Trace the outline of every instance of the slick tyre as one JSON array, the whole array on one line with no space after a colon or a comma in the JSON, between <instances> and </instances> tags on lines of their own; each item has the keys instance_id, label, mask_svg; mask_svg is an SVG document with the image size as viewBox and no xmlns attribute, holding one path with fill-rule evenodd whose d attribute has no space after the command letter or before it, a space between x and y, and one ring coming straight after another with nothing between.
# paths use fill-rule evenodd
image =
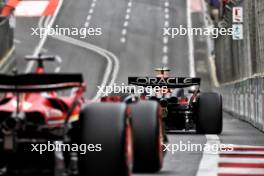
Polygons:
<instances>
[{"instance_id":1,"label":"slick tyre","mask_svg":"<svg viewBox=\"0 0 264 176\"><path fill-rule=\"evenodd\" d=\"M79 130L80 136L80 145L97 145L94 151L88 151L84 154L79 154L79 166L80 176L98 176L115 175L130 176L132 168L132 150L132 137L131 124L127 116L126 105L119 103L94 103L96 104L91 104L82 109L80 116Z\"/></svg>"},{"instance_id":2,"label":"slick tyre","mask_svg":"<svg viewBox=\"0 0 264 176\"><path fill-rule=\"evenodd\" d=\"M130 105L132 120L133 131L134 141L134 166L133 170L136 172L145 173L151 173L158 172L162 168L163 162L163 133L160 110L158 102L153 101L141 101Z\"/></svg>"},{"instance_id":3,"label":"slick tyre","mask_svg":"<svg viewBox=\"0 0 264 176\"><path fill-rule=\"evenodd\" d=\"M214 93L202 93L200 97L199 96L198 113L197 122L196 126L196 130L198 134L220 134L222 131L223 122L222 113L222 98L220 94Z\"/></svg>"}]
</instances>

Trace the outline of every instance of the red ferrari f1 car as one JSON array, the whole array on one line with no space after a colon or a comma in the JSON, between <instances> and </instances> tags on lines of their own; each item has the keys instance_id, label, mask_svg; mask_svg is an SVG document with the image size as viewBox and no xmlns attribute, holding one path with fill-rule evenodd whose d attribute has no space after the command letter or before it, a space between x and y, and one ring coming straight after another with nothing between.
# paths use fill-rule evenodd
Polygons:
<instances>
[{"instance_id":1,"label":"red ferrari f1 car","mask_svg":"<svg viewBox=\"0 0 264 176\"><path fill-rule=\"evenodd\" d=\"M161 169L163 160L163 140L161 120L161 113L159 104L154 101L143 101L138 103L130 104L120 102L114 103L105 101L97 103L87 103L84 98L86 87L81 74L57 74L45 73L44 66L44 61L55 61L55 56L40 56L38 58L30 57L26 60L37 62L37 67L35 73L25 74L20 74L14 73L14 75L0 74L0 90L1 94L0 103L0 171L2 175L56 175L103 176L107 175L126 176L131 175L132 167L135 171L146 172L155 172Z\"/></svg>"}]
</instances>

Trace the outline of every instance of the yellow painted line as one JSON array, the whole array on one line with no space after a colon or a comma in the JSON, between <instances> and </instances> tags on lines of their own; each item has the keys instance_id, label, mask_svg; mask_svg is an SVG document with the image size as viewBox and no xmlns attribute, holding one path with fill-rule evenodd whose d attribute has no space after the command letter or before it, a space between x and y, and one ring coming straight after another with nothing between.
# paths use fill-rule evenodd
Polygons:
<instances>
[{"instance_id":1,"label":"yellow painted line","mask_svg":"<svg viewBox=\"0 0 264 176\"><path fill-rule=\"evenodd\" d=\"M15 50L15 46L13 46L7 53L0 61L0 68L1 70L4 66L5 68L6 63L7 63L14 52Z\"/></svg>"}]
</instances>

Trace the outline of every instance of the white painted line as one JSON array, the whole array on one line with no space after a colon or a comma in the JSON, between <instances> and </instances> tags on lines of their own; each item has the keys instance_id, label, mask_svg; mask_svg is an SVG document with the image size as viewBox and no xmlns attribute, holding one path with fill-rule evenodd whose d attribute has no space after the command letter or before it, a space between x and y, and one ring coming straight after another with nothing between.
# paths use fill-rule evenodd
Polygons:
<instances>
[{"instance_id":1,"label":"white painted line","mask_svg":"<svg viewBox=\"0 0 264 176\"><path fill-rule=\"evenodd\" d=\"M90 23L89 22L85 22L85 26L86 28L89 27Z\"/></svg>"},{"instance_id":2,"label":"white painted line","mask_svg":"<svg viewBox=\"0 0 264 176\"><path fill-rule=\"evenodd\" d=\"M208 150L210 151L205 150L203 153L202 159L201 159L198 171L197 172L196 176L217 176L218 167L218 163L219 155L217 152ZM206 145L204 146L209 146L211 150L212 149L215 148L212 146L216 145L220 145L220 140L218 136L216 135L205 135L207 139Z\"/></svg>"},{"instance_id":3,"label":"white painted line","mask_svg":"<svg viewBox=\"0 0 264 176\"><path fill-rule=\"evenodd\" d=\"M132 7L132 0L128 2L128 7Z\"/></svg>"},{"instance_id":4,"label":"white painted line","mask_svg":"<svg viewBox=\"0 0 264 176\"><path fill-rule=\"evenodd\" d=\"M264 172L264 168L231 168L225 167L227 168L222 167L224 168L219 168L219 173L222 174L246 174L246 176L254 175L259 174L263 174Z\"/></svg>"},{"instance_id":5,"label":"white painted line","mask_svg":"<svg viewBox=\"0 0 264 176\"><path fill-rule=\"evenodd\" d=\"M123 43L125 43L126 42L127 28L129 24L129 21L131 16L130 16L132 4L132 0L130 0L127 5L126 13L125 18L124 25L123 23L123 28L121 34L122 32L122 37L120 38L120 42Z\"/></svg>"},{"instance_id":6,"label":"white painted line","mask_svg":"<svg viewBox=\"0 0 264 176\"><path fill-rule=\"evenodd\" d=\"M53 16L52 17L52 18L47 26L46 30L50 30L57 17L62 5L63 1L64 0L59 0L59 3L55 12ZM44 45L46 41L48 36L47 33L49 32L46 32L42 39L41 39L39 43L35 49L33 53L33 57L34 56L36 57L40 52ZM34 61L30 61L32 62L29 62L26 68L25 72L27 73L31 71L34 65Z\"/></svg>"},{"instance_id":7,"label":"white painted line","mask_svg":"<svg viewBox=\"0 0 264 176\"><path fill-rule=\"evenodd\" d=\"M46 17L44 24L45 27L48 26L49 23L52 17L53 16L50 16Z\"/></svg>"},{"instance_id":8,"label":"white painted line","mask_svg":"<svg viewBox=\"0 0 264 176\"><path fill-rule=\"evenodd\" d=\"M91 5L92 9L93 8L97 5L96 4L94 1Z\"/></svg>"},{"instance_id":9,"label":"white painted line","mask_svg":"<svg viewBox=\"0 0 264 176\"><path fill-rule=\"evenodd\" d=\"M169 37L165 36L163 38L163 54L164 54L162 58L162 63L163 65L167 65L169 60L167 53L168 53L168 45L167 47L168 42L168 38ZM165 18L164 22L164 26L165 28L169 27L169 7L168 9L169 4L168 0L166 0L164 3L164 18Z\"/></svg>"},{"instance_id":10,"label":"white painted line","mask_svg":"<svg viewBox=\"0 0 264 176\"><path fill-rule=\"evenodd\" d=\"M56 60L58 63L62 63L63 60L62 59L60 56L56 56Z\"/></svg>"},{"instance_id":11,"label":"white painted line","mask_svg":"<svg viewBox=\"0 0 264 176\"><path fill-rule=\"evenodd\" d=\"M126 42L126 38L124 37L123 37L120 39L121 43L125 43Z\"/></svg>"},{"instance_id":12,"label":"white painted line","mask_svg":"<svg viewBox=\"0 0 264 176\"><path fill-rule=\"evenodd\" d=\"M170 14L165 14L165 19L168 20L170 16L168 15Z\"/></svg>"},{"instance_id":13,"label":"white painted line","mask_svg":"<svg viewBox=\"0 0 264 176\"><path fill-rule=\"evenodd\" d=\"M168 44L168 37L166 36L163 37L163 42L164 44Z\"/></svg>"},{"instance_id":14,"label":"white painted line","mask_svg":"<svg viewBox=\"0 0 264 176\"><path fill-rule=\"evenodd\" d=\"M167 65L168 63L168 56L166 55L164 55L162 59L162 64Z\"/></svg>"},{"instance_id":15,"label":"white painted line","mask_svg":"<svg viewBox=\"0 0 264 176\"><path fill-rule=\"evenodd\" d=\"M124 37L127 33L127 29L123 29L122 31L122 35L124 35Z\"/></svg>"},{"instance_id":16,"label":"white painted line","mask_svg":"<svg viewBox=\"0 0 264 176\"><path fill-rule=\"evenodd\" d=\"M129 21L125 21L123 26L126 27L127 27L129 23L127 22Z\"/></svg>"},{"instance_id":17,"label":"white painted line","mask_svg":"<svg viewBox=\"0 0 264 176\"><path fill-rule=\"evenodd\" d=\"M163 47L163 53L166 53L164 54L168 53L168 47L169 46L165 45Z\"/></svg>"},{"instance_id":18,"label":"white painted line","mask_svg":"<svg viewBox=\"0 0 264 176\"><path fill-rule=\"evenodd\" d=\"M164 1L166 2L164 3L165 7L169 7L169 2L168 1Z\"/></svg>"},{"instance_id":19,"label":"white painted line","mask_svg":"<svg viewBox=\"0 0 264 176\"><path fill-rule=\"evenodd\" d=\"M169 9L166 7L164 10L165 13L169 13Z\"/></svg>"},{"instance_id":20,"label":"white painted line","mask_svg":"<svg viewBox=\"0 0 264 176\"><path fill-rule=\"evenodd\" d=\"M46 17L45 16L41 16L38 22L38 27L43 27L43 21L44 21Z\"/></svg>"},{"instance_id":21,"label":"white painted line","mask_svg":"<svg viewBox=\"0 0 264 176\"><path fill-rule=\"evenodd\" d=\"M164 23L164 27L166 28L169 27L169 21L167 19Z\"/></svg>"},{"instance_id":22,"label":"white painted line","mask_svg":"<svg viewBox=\"0 0 264 176\"><path fill-rule=\"evenodd\" d=\"M264 163L264 159L262 158L236 158L224 157L220 157L219 159L219 163L248 163L246 164L251 163Z\"/></svg>"},{"instance_id":23,"label":"white painted line","mask_svg":"<svg viewBox=\"0 0 264 176\"><path fill-rule=\"evenodd\" d=\"M126 14L125 19L128 20L130 19L130 15L128 14Z\"/></svg>"},{"instance_id":24,"label":"white painted line","mask_svg":"<svg viewBox=\"0 0 264 176\"><path fill-rule=\"evenodd\" d=\"M60 72L61 68L62 67L58 67L55 69L55 73L56 73Z\"/></svg>"},{"instance_id":25,"label":"white painted line","mask_svg":"<svg viewBox=\"0 0 264 176\"><path fill-rule=\"evenodd\" d=\"M131 8L128 8L126 11L127 14L131 13Z\"/></svg>"},{"instance_id":26,"label":"white painted line","mask_svg":"<svg viewBox=\"0 0 264 176\"><path fill-rule=\"evenodd\" d=\"M189 71L190 77L194 77L196 76L195 69L194 52L194 48L193 37L192 35L188 35L188 49L189 65ZM192 27L191 10L191 0L187 0L187 28L191 28Z\"/></svg>"},{"instance_id":27,"label":"white painted line","mask_svg":"<svg viewBox=\"0 0 264 176\"><path fill-rule=\"evenodd\" d=\"M93 16L89 15L87 17L87 21L90 21L92 17Z\"/></svg>"},{"instance_id":28,"label":"white painted line","mask_svg":"<svg viewBox=\"0 0 264 176\"><path fill-rule=\"evenodd\" d=\"M94 11L92 7L89 11L89 14L92 14Z\"/></svg>"},{"instance_id":29,"label":"white painted line","mask_svg":"<svg viewBox=\"0 0 264 176\"><path fill-rule=\"evenodd\" d=\"M109 79L111 78L109 85L110 86L112 86L114 83L117 77L119 70L120 66L118 58L111 52L92 44L82 41L66 36L62 36L62 35L59 36L57 35L52 36L52 37L64 42L68 43L93 51L102 56L107 60L107 65L102 81L101 86L106 86ZM101 94L100 92L96 92L98 93L93 97L92 101L96 101L100 98ZM111 76L111 72L113 69L112 76L113 77L109 77ZM113 66L113 61L114 63L114 69Z\"/></svg>"}]
</instances>

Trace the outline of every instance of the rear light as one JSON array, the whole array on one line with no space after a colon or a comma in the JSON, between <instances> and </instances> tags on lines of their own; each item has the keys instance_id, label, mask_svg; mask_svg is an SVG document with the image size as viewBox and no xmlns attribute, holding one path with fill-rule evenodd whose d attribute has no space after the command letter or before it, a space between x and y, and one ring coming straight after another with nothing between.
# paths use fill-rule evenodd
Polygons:
<instances>
[{"instance_id":1,"label":"rear light","mask_svg":"<svg viewBox=\"0 0 264 176\"><path fill-rule=\"evenodd\" d=\"M181 105L188 105L188 98L184 97L181 97L178 99L178 103Z\"/></svg>"}]
</instances>

